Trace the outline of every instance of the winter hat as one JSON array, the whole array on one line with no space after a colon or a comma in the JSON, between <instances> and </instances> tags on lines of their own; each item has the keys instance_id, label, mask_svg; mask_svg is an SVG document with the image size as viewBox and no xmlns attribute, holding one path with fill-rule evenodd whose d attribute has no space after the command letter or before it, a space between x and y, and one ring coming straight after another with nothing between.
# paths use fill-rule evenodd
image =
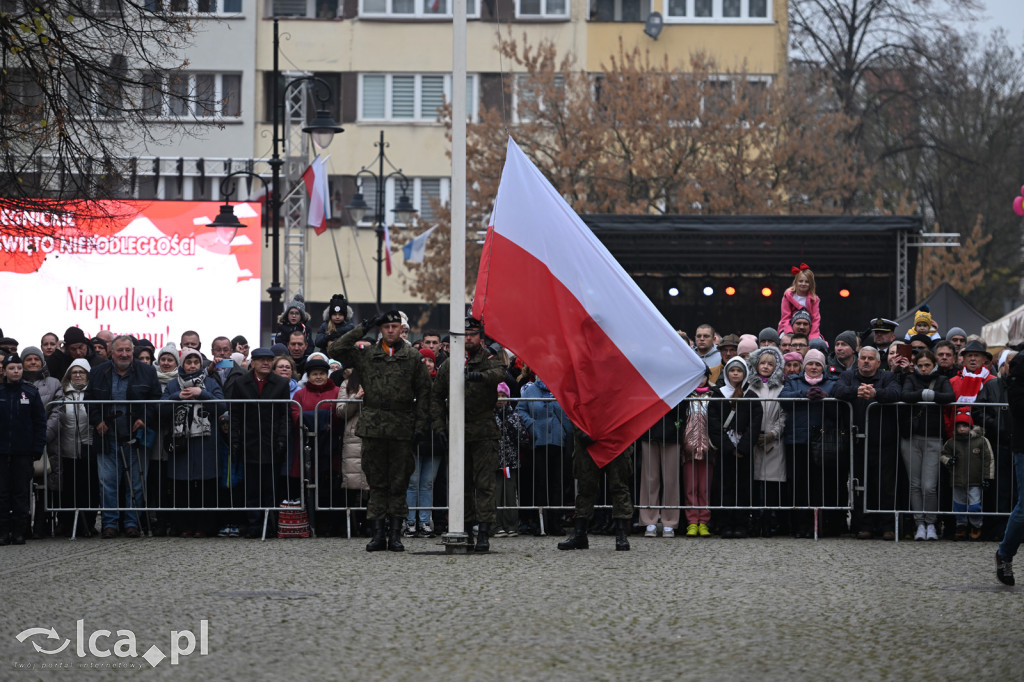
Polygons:
<instances>
[{"instance_id":1,"label":"winter hat","mask_svg":"<svg viewBox=\"0 0 1024 682\"><path fill-rule=\"evenodd\" d=\"M38 347L32 346L28 346L20 352L22 359L24 359L31 355L35 355L41 359L46 359L42 351Z\"/></svg>"},{"instance_id":2,"label":"winter hat","mask_svg":"<svg viewBox=\"0 0 1024 682\"><path fill-rule=\"evenodd\" d=\"M305 369L307 377L313 370L319 369L329 373L330 371L329 365L327 361L321 358L313 358L308 360L305 365Z\"/></svg>"},{"instance_id":3,"label":"winter hat","mask_svg":"<svg viewBox=\"0 0 1024 682\"><path fill-rule=\"evenodd\" d=\"M497 387L497 391L498 393L507 397L510 397L511 393L507 383L503 382L500 382Z\"/></svg>"},{"instance_id":4,"label":"winter hat","mask_svg":"<svg viewBox=\"0 0 1024 682\"><path fill-rule=\"evenodd\" d=\"M950 340L954 336L963 336L966 340L967 335L966 331L962 328L958 327L950 327L946 334L945 340Z\"/></svg>"},{"instance_id":5,"label":"winter hat","mask_svg":"<svg viewBox=\"0 0 1024 682\"><path fill-rule=\"evenodd\" d=\"M64 379L66 381L70 379L70 373L73 368L81 368L88 373L91 373L91 365L85 358L74 359L66 371Z\"/></svg>"},{"instance_id":6,"label":"winter hat","mask_svg":"<svg viewBox=\"0 0 1024 682\"><path fill-rule=\"evenodd\" d=\"M786 363L792 361L798 361L802 364L805 362L804 357L798 352L793 351L793 352L784 353L783 358Z\"/></svg>"},{"instance_id":7,"label":"winter hat","mask_svg":"<svg viewBox=\"0 0 1024 682\"><path fill-rule=\"evenodd\" d=\"M270 349L274 356L288 355L289 353L286 345L281 343L276 343L271 346Z\"/></svg>"},{"instance_id":8,"label":"winter hat","mask_svg":"<svg viewBox=\"0 0 1024 682\"><path fill-rule=\"evenodd\" d=\"M184 365L183 364L186 358L192 355L194 355L200 359L200 363L202 363L202 356L199 351L193 348L185 347L180 352L180 364Z\"/></svg>"},{"instance_id":9,"label":"winter hat","mask_svg":"<svg viewBox=\"0 0 1024 682\"><path fill-rule=\"evenodd\" d=\"M775 329L767 327L762 329L758 336L758 342L759 344L763 342L768 341L777 345L779 343L780 339L778 332Z\"/></svg>"},{"instance_id":10,"label":"winter hat","mask_svg":"<svg viewBox=\"0 0 1024 682\"><path fill-rule=\"evenodd\" d=\"M828 366L824 353L816 349L810 349L804 357L803 360L804 366L811 362L818 362L823 368Z\"/></svg>"},{"instance_id":11,"label":"winter hat","mask_svg":"<svg viewBox=\"0 0 1024 682\"><path fill-rule=\"evenodd\" d=\"M77 327L69 327L64 334L63 340L66 346L78 343L88 343L89 341L83 330Z\"/></svg>"},{"instance_id":12,"label":"winter hat","mask_svg":"<svg viewBox=\"0 0 1024 682\"><path fill-rule=\"evenodd\" d=\"M331 315L337 313L341 313L345 315L347 321L350 315L348 311L348 306L346 297L342 294L333 294L329 303L323 314L324 321L328 321Z\"/></svg>"},{"instance_id":13,"label":"winter hat","mask_svg":"<svg viewBox=\"0 0 1024 682\"><path fill-rule=\"evenodd\" d=\"M272 358L276 356L273 351L269 349L260 347L255 349L251 352L251 359L264 358Z\"/></svg>"},{"instance_id":14,"label":"winter hat","mask_svg":"<svg viewBox=\"0 0 1024 682\"><path fill-rule=\"evenodd\" d=\"M929 350L932 348L934 342L931 337L926 334L915 334L910 337L909 342L917 341L925 344Z\"/></svg>"},{"instance_id":15,"label":"winter hat","mask_svg":"<svg viewBox=\"0 0 1024 682\"><path fill-rule=\"evenodd\" d=\"M791 323L801 319L811 322L811 315L806 309L802 308L795 312L791 317Z\"/></svg>"},{"instance_id":16,"label":"winter hat","mask_svg":"<svg viewBox=\"0 0 1024 682\"><path fill-rule=\"evenodd\" d=\"M932 319L929 307L925 305L920 308L915 314L914 319L914 326L922 322L926 322L930 326L932 323Z\"/></svg>"},{"instance_id":17,"label":"winter hat","mask_svg":"<svg viewBox=\"0 0 1024 682\"><path fill-rule=\"evenodd\" d=\"M432 349L424 348L420 348L419 352L422 356L426 358L430 358L431 360L436 362L436 355Z\"/></svg>"},{"instance_id":18,"label":"winter hat","mask_svg":"<svg viewBox=\"0 0 1024 682\"><path fill-rule=\"evenodd\" d=\"M821 338L817 338L809 340L809 348L818 350L824 354L826 354L828 350L827 342Z\"/></svg>"},{"instance_id":19,"label":"winter hat","mask_svg":"<svg viewBox=\"0 0 1024 682\"><path fill-rule=\"evenodd\" d=\"M956 423L965 423L969 425L969 426L973 426L974 424L971 414L967 412L960 412L956 414L954 421Z\"/></svg>"},{"instance_id":20,"label":"winter hat","mask_svg":"<svg viewBox=\"0 0 1024 682\"><path fill-rule=\"evenodd\" d=\"M329 358L325 353L317 351L310 354L307 358L307 367L310 360L319 359L326 363L329 363Z\"/></svg>"},{"instance_id":21,"label":"winter hat","mask_svg":"<svg viewBox=\"0 0 1024 682\"><path fill-rule=\"evenodd\" d=\"M177 364L180 360L179 352L174 342L168 342L159 352L157 358L158 362L163 355L168 354L172 356Z\"/></svg>"},{"instance_id":22,"label":"winter hat","mask_svg":"<svg viewBox=\"0 0 1024 682\"><path fill-rule=\"evenodd\" d=\"M310 316L305 310L305 305L304 296L296 293L292 300L288 301L279 320L282 323L286 321L289 311L296 308L300 313L300 317L305 322L309 322Z\"/></svg>"},{"instance_id":23,"label":"winter hat","mask_svg":"<svg viewBox=\"0 0 1024 682\"><path fill-rule=\"evenodd\" d=\"M739 357L734 357L727 362L723 371L723 374L727 376L729 369L734 366L743 368L745 379L749 374L749 368L745 360Z\"/></svg>"},{"instance_id":24,"label":"winter hat","mask_svg":"<svg viewBox=\"0 0 1024 682\"><path fill-rule=\"evenodd\" d=\"M735 334L729 334L722 338L721 342L718 344L718 348L729 347L738 347L740 341L740 337Z\"/></svg>"},{"instance_id":25,"label":"winter hat","mask_svg":"<svg viewBox=\"0 0 1024 682\"><path fill-rule=\"evenodd\" d=\"M840 340L849 345L852 349L856 350L858 345L858 338L856 332L849 330L845 330L836 336L835 341L836 345Z\"/></svg>"},{"instance_id":26,"label":"winter hat","mask_svg":"<svg viewBox=\"0 0 1024 682\"><path fill-rule=\"evenodd\" d=\"M750 334L743 334L740 338L740 340L737 346L737 353L741 355L752 352L757 348L758 343L755 337Z\"/></svg>"},{"instance_id":27,"label":"winter hat","mask_svg":"<svg viewBox=\"0 0 1024 682\"><path fill-rule=\"evenodd\" d=\"M2 361L2 365L4 369L10 364L22 364L22 359L17 353L13 353L5 356Z\"/></svg>"}]
</instances>

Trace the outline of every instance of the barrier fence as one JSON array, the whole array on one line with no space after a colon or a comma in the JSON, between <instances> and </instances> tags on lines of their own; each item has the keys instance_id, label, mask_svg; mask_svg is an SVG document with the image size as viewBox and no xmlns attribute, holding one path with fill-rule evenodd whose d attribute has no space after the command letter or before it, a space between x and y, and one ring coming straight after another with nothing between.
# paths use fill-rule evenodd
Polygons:
<instances>
[{"instance_id":1,"label":"barrier fence","mask_svg":"<svg viewBox=\"0 0 1024 682\"><path fill-rule=\"evenodd\" d=\"M809 537L847 530L898 528L901 517L916 513L922 518L982 517L995 524L1006 519L1015 498L1005 403L965 405L991 438L993 479L977 499L967 496L962 510L954 496L950 468L932 465L946 439L935 427L953 408L927 404L871 404L859 425L852 405L835 399L686 399L635 443L633 497L641 526L677 527L703 523L724 537L786 533ZM48 444L49 469L39 487L51 520L72 533L94 529L97 512L103 527L138 527L142 532L265 536L277 521L279 534L302 533L306 516L316 534L351 536L364 531L368 487L360 466L359 399L323 400L306 413L296 401L231 400L213 401L62 401L46 406L56 412L56 435ZM495 416L502 435L500 468L495 474L499 532L559 533L576 498L572 467L572 425L553 399L501 400ZM416 444L415 464L407 495L409 531L429 536L444 522L447 505L447 450L437 433ZM602 488L596 509L608 516L607 493ZM978 454L967 452L957 464L970 467ZM101 437L96 426L109 425Z\"/></svg>"}]
</instances>

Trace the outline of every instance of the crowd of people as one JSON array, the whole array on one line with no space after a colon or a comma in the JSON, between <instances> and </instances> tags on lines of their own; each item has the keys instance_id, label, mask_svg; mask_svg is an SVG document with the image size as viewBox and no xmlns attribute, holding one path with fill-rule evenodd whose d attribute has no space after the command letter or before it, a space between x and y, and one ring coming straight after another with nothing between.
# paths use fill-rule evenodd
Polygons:
<instances>
[{"instance_id":1,"label":"crowd of people","mask_svg":"<svg viewBox=\"0 0 1024 682\"><path fill-rule=\"evenodd\" d=\"M951 324L942 330L926 308L916 311L913 327L897 338L897 323L884 317L826 340L812 270L802 263L784 294L778 323L759 332L721 335L710 323L697 325L691 346L707 367L701 386L657 422L639 442L638 466L631 470L638 513L614 500L610 519L579 501L588 436L573 427L543 381L517 357L489 340L478 321L468 320L466 379L467 518L472 520L478 551L487 551L488 539L528 531L562 535L572 525L568 549L585 548L588 527L614 530L619 550L630 529L649 538L771 536L786 533L798 538L843 533L894 540L901 510L914 540L1002 540L999 575L1012 577L1013 541L1005 529L1020 486L1024 414L1013 403L1024 378L1024 359L1010 348L993 355L980 339ZM358 324L344 296L334 296L316 330L300 296L287 303L271 346L251 349L245 337L217 336L205 356L200 335L190 330L159 350L143 340L101 332L91 339L78 326L42 336L37 347L2 337L4 382L0 385L0 544L20 544L33 533L44 536L47 517L63 533L132 538L148 533L186 537L262 535L265 509L304 496L303 480L316 479L317 533L346 534L338 509L366 509L356 527L372 538L367 550L401 550L401 537L433 537L444 522L447 434L448 338L432 330L413 338L407 317L397 310ZM32 473L39 473L51 515L37 509L37 527L28 525ZM602 498L587 478L588 497Z\"/></svg>"}]
</instances>

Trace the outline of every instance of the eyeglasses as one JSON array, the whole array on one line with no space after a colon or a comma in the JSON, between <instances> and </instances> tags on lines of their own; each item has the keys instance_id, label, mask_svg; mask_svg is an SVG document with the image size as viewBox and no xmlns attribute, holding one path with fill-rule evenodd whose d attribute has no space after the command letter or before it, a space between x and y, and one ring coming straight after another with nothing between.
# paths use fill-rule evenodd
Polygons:
<instances>
[{"instance_id":1,"label":"eyeglasses","mask_svg":"<svg viewBox=\"0 0 1024 682\"><path fill-rule=\"evenodd\" d=\"M809 344L805 343L792 343L789 345L793 348L805 348L809 347Z\"/></svg>"}]
</instances>

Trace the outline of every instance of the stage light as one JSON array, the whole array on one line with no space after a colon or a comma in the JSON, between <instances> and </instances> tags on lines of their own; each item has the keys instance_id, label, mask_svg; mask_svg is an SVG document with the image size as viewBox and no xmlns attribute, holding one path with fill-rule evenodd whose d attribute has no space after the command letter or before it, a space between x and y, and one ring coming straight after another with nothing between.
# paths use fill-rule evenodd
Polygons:
<instances>
[{"instance_id":1,"label":"stage light","mask_svg":"<svg viewBox=\"0 0 1024 682\"><path fill-rule=\"evenodd\" d=\"M771 288L766 286L761 289L761 294L762 296L767 298L772 296L773 292Z\"/></svg>"},{"instance_id":2,"label":"stage light","mask_svg":"<svg viewBox=\"0 0 1024 682\"><path fill-rule=\"evenodd\" d=\"M702 291L704 295L709 297L713 295L714 293L714 289L710 286L705 286Z\"/></svg>"},{"instance_id":3,"label":"stage light","mask_svg":"<svg viewBox=\"0 0 1024 682\"><path fill-rule=\"evenodd\" d=\"M731 286L727 286L724 291L726 295L731 296L735 295L736 291L735 287Z\"/></svg>"},{"instance_id":4,"label":"stage light","mask_svg":"<svg viewBox=\"0 0 1024 682\"><path fill-rule=\"evenodd\" d=\"M673 297L675 297L679 295L679 291L677 287L672 287L668 289L668 294Z\"/></svg>"},{"instance_id":5,"label":"stage light","mask_svg":"<svg viewBox=\"0 0 1024 682\"><path fill-rule=\"evenodd\" d=\"M850 290L846 288L843 288L838 291L840 297L844 298L848 298L850 295Z\"/></svg>"}]
</instances>

